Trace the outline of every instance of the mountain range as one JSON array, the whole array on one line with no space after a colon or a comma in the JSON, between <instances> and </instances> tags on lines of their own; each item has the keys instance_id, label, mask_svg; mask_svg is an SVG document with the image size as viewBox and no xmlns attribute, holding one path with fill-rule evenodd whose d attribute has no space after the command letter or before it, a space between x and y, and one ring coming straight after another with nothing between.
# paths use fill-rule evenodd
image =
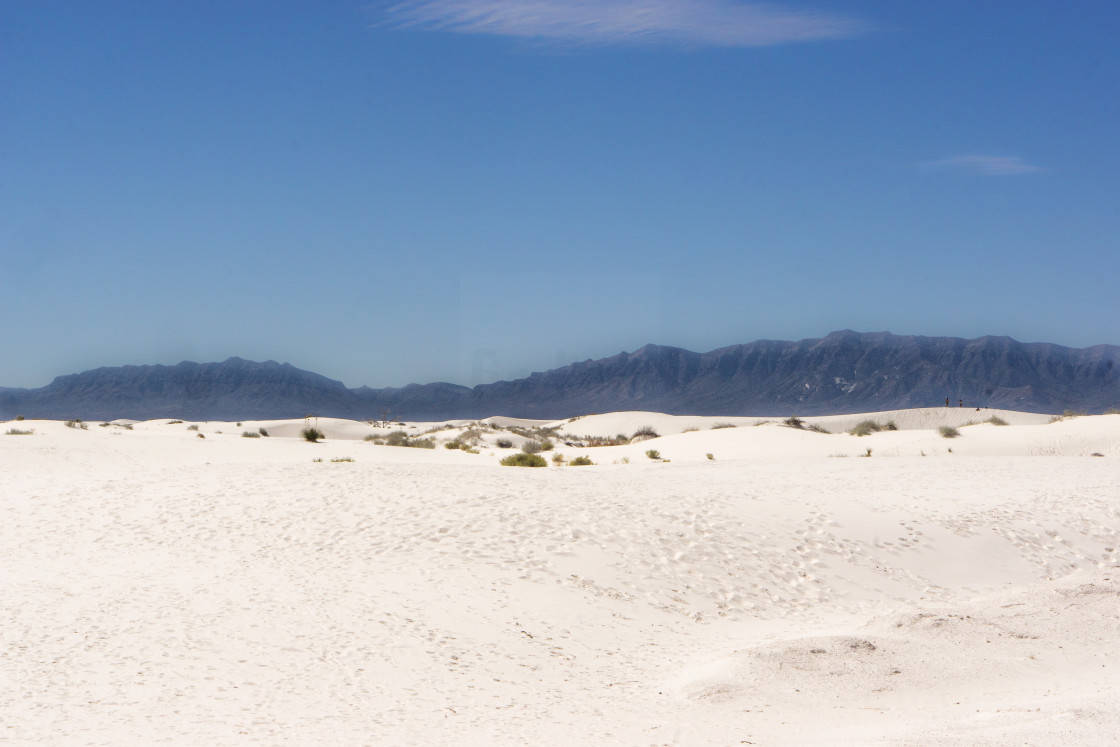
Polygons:
<instances>
[{"instance_id":1,"label":"mountain range","mask_svg":"<svg viewBox=\"0 0 1120 747\"><path fill-rule=\"evenodd\" d=\"M607 411L646 410L677 414L735 415L836 414L941 405L995 407L1038 412L1060 412L1067 409L1096 412L1120 406L1120 347L1105 344L1079 349L1044 343L1022 343L1007 337L962 338L909 336L845 331L795 342L762 340L701 353L656 344L602 359L584 361L523 378L468 387L443 382L394 388L348 388L338 381L285 364L231 359L218 363L108 367L60 377L38 389L0 388L0 420L20 415L30 418L240 420L302 417L308 414L365 420L391 415L412 420L474 419L494 415L550 419Z\"/></svg>"}]
</instances>

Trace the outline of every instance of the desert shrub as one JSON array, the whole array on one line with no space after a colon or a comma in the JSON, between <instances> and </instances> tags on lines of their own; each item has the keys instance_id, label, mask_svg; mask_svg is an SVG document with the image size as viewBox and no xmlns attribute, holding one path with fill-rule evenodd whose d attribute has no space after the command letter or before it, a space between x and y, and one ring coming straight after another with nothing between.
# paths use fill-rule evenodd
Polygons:
<instances>
[{"instance_id":1,"label":"desert shrub","mask_svg":"<svg viewBox=\"0 0 1120 747\"><path fill-rule=\"evenodd\" d=\"M1101 457L1105 456L1102 453L1098 452L1094 452L1089 456L1096 457Z\"/></svg>"},{"instance_id":2,"label":"desert shrub","mask_svg":"<svg viewBox=\"0 0 1120 747\"><path fill-rule=\"evenodd\" d=\"M872 455L872 450L871 448L867 448L865 454L861 455L863 457L870 458Z\"/></svg>"},{"instance_id":3,"label":"desert shrub","mask_svg":"<svg viewBox=\"0 0 1120 747\"><path fill-rule=\"evenodd\" d=\"M991 416L986 422L996 426L1007 426L1008 422L1001 418L997 416Z\"/></svg>"},{"instance_id":4,"label":"desert shrub","mask_svg":"<svg viewBox=\"0 0 1120 747\"><path fill-rule=\"evenodd\" d=\"M630 461L629 457L628 457L623 456L619 461L620 464L628 464L631 462Z\"/></svg>"},{"instance_id":5,"label":"desert shrub","mask_svg":"<svg viewBox=\"0 0 1120 747\"><path fill-rule=\"evenodd\" d=\"M544 458L536 454L530 454L523 452L520 452L510 455L500 460L501 466L532 467L546 467L547 463Z\"/></svg>"},{"instance_id":6,"label":"desert shrub","mask_svg":"<svg viewBox=\"0 0 1120 747\"><path fill-rule=\"evenodd\" d=\"M859 423L849 431L849 434L859 437L865 436L884 430L884 426L872 420L864 420Z\"/></svg>"},{"instance_id":7,"label":"desert shrub","mask_svg":"<svg viewBox=\"0 0 1120 747\"><path fill-rule=\"evenodd\" d=\"M444 447L449 450L455 450L464 449L466 445L459 441L455 440L453 441L449 441L444 444Z\"/></svg>"},{"instance_id":8,"label":"desert shrub","mask_svg":"<svg viewBox=\"0 0 1120 747\"><path fill-rule=\"evenodd\" d=\"M722 423L717 423L711 426L710 430L715 430L722 429L733 428L738 427L732 423L720 422ZM760 421L759 426L763 423L769 421Z\"/></svg>"},{"instance_id":9,"label":"desert shrub","mask_svg":"<svg viewBox=\"0 0 1120 747\"><path fill-rule=\"evenodd\" d=\"M551 451L554 447L553 442L549 440L546 440L540 443L541 451L546 451L544 452Z\"/></svg>"},{"instance_id":10,"label":"desert shrub","mask_svg":"<svg viewBox=\"0 0 1120 747\"><path fill-rule=\"evenodd\" d=\"M302 438L311 443L316 443L321 439L326 437L320 429L313 427L304 427L300 433Z\"/></svg>"},{"instance_id":11,"label":"desert shrub","mask_svg":"<svg viewBox=\"0 0 1120 747\"><path fill-rule=\"evenodd\" d=\"M938 430L940 435L944 438L954 438L960 436L960 432L957 428L949 426L940 426Z\"/></svg>"},{"instance_id":12,"label":"desert shrub","mask_svg":"<svg viewBox=\"0 0 1120 747\"><path fill-rule=\"evenodd\" d=\"M166 424L169 425L176 424L180 424L184 421L180 420L176 419L177 420L171 420Z\"/></svg>"},{"instance_id":13,"label":"desert shrub","mask_svg":"<svg viewBox=\"0 0 1120 747\"><path fill-rule=\"evenodd\" d=\"M406 432L401 430L397 430L389 434L384 441L385 445L391 446L415 448L435 449L435 442L434 438L410 438Z\"/></svg>"},{"instance_id":14,"label":"desert shrub","mask_svg":"<svg viewBox=\"0 0 1120 747\"><path fill-rule=\"evenodd\" d=\"M557 465L562 464L565 460L565 456L561 453L557 452L552 455L552 462Z\"/></svg>"},{"instance_id":15,"label":"desert shrub","mask_svg":"<svg viewBox=\"0 0 1120 747\"><path fill-rule=\"evenodd\" d=\"M264 427L260 427L258 430L258 434L263 437L269 437L269 433L268 432Z\"/></svg>"},{"instance_id":16,"label":"desert shrub","mask_svg":"<svg viewBox=\"0 0 1120 747\"><path fill-rule=\"evenodd\" d=\"M595 464L589 457L585 456L580 456L573 459L569 461L569 466L591 466Z\"/></svg>"},{"instance_id":17,"label":"desert shrub","mask_svg":"<svg viewBox=\"0 0 1120 747\"><path fill-rule=\"evenodd\" d=\"M237 422L236 425L238 427L242 427L243 423L241 422Z\"/></svg>"},{"instance_id":18,"label":"desert shrub","mask_svg":"<svg viewBox=\"0 0 1120 747\"><path fill-rule=\"evenodd\" d=\"M258 433L249 431L245 431L241 434L243 438L259 438L262 436Z\"/></svg>"},{"instance_id":19,"label":"desert shrub","mask_svg":"<svg viewBox=\"0 0 1120 747\"><path fill-rule=\"evenodd\" d=\"M808 430L819 433L824 434L830 434L830 431L822 426L814 423L807 426Z\"/></svg>"},{"instance_id":20,"label":"desert shrub","mask_svg":"<svg viewBox=\"0 0 1120 747\"><path fill-rule=\"evenodd\" d=\"M683 430L682 433L699 432L700 428L693 426L695 427L690 427Z\"/></svg>"},{"instance_id":21,"label":"desert shrub","mask_svg":"<svg viewBox=\"0 0 1120 747\"><path fill-rule=\"evenodd\" d=\"M5 435L33 435L35 430L31 429L22 429L12 428L7 431Z\"/></svg>"},{"instance_id":22,"label":"desert shrub","mask_svg":"<svg viewBox=\"0 0 1120 747\"><path fill-rule=\"evenodd\" d=\"M707 453L706 456L708 460L714 460L714 455L711 453Z\"/></svg>"},{"instance_id":23,"label":"desert shrub","mask_svg":"<svg viewBox=\"0 0 1120 747\"><path fill-rule=\"evenodd\" d=\"M497 447L503 449L508 449L513 447L513 441L509 439L503 438L499 438L496 442Z\"/></svg>"},{"instance_id":24,"label":"desert shrub","mask_svg":"<svg viewBox=\"0 0 1120 747\"><path fill-rule=\"evenodd\" d=\"M355 460L350 457L339 457L330 459L331 463L337 463L354 462Z\"/></svg>"},{"instance_id":25,"label":"desert shrub","mask_svg":"<svg viewBox=\"0 0 1120 747\"><path fill-rule=\"evenodd\" d=\"M205 439L205 435L203 433L199 433L198 432L197 437L201 439Z\"/></svg>"},{"instance_id":26,"label":"desert shrub","mask_svg":"<svg viewBox=\"0 0 1120 747\"><path fill-rule=\"evenodd\" d=\"M199 425L197 424L194 424L187 426L187 430L192 431L198 431L199 429ZM106 425L108 424L104 424L102 425Z\"/></svg>"},{"instance_id":27,"label":"desert shrub","mask_svg":"<svg viewBox=\"0 0 1120 747\"><path fill-rule=\"evenodd\" d=\"M409 439L409 435L404 431L398 430L390 433L385 439L385 444L391 446L407 446Z\"/></svg>"},{"instance_id":28,"label":"desert shrub","mask_svg":"<svg viewBox=\"0 0 1120 747\"><path fill-rule=\"evenodd\" d=\"M65 421L66 427L71 428L75 428L84 430L88 430L88 424L79 419L73 419Z\"/></svg>"},{"instance_id":29,"label":"desert shrub","mask_svg":"<svg viewBox=\"0 0 1120 747\"><path fill-rule=\"evenodd\" d=\"M542 449L541 444L535 441L528 441L523 445L522 450L523 452L529 454L535 454L539 453Z\"/></svg>"},{"instance_id":30,"label":"desert shrub","mask_svg":"<svg viewBox=\"0 0 1120 747\"><path fill-rule=\"evenodd\" d=\"M24 421L26 416L22 415L16 415L13 419L18 422L20 421Z\"/></svg>"},{"instance_id":31,"label":"desert shrub","mask_svg":"<svg viewBox=\"0 0 1120 747\"><path fill-rule=\"evenodd\" d=\"M651 449L645 452L646 456L652 460L659 460L661 457L659 450Z\"/></svg>"},{"instance_id":32,"label":"desert shrub","mask_svg":"<svg viewBox=\"0 0 1120 747\"><path fill-rule=\"evenodd\" d=\"M631 440L642 438L658 438L659 436L658 432L650 425L645 425L637 429L631 437Z\"/></svg>"},{"instance_id":33,"label":"desert shrub","mask_svg":"<svg viewBox=\"0 0 1120 747\"><path fill-rule=\"evenodd\" d=\"M789 427L800 429L804 429L804 421L796 416L791 416L783 421L783 424Z\"/></svg>"}]
</instances>

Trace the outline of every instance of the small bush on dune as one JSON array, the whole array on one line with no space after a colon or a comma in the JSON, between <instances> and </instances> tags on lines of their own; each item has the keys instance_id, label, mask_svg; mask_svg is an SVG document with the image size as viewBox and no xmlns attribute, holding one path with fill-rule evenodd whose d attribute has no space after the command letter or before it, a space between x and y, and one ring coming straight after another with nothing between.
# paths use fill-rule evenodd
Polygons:
<instances>
[{"instance_id":1,"label":"small bush on dune","mask_svg":"<svg viewBox=\"0 0 1120 747\"><path fill-rule=\"evenodd\" d=\"M565 458L562 453L557 452L552 455L552 463L559 465L564 463Z\"/></svg>"},{"instance_id":2,"label":"small bush on dune","mask_svg":"<svg viewBox=\"0 0 1120 747\"><path fill-rule=\"evenodd\" d=\"M546 467L547 463L544 458L536 454L530 454L523 452L519 452L508 456L500 460L501 466L530 467Z\"/></svg>"},{"instance_id":3,"label":"small bush on dune","mask_svg":"<svg viewBox=\"0 0 1120 747\"><path fill-rule=\"evenodd\" d=\"M529 454L536 454L543 450L541 444L535 441L528 441L522 446L522 451Z\"/></svg>"},{"instance_id":4,"label":"small bush on dune","mask_svg":"<svg viewBox=\"0 0 1120 747\"><path fill-rule=\"evenodd\" d=\"M784 425L794 428L799 429L804 429L804 421L796 416L791 416L783 421Z\"/></svg>"},{"instance_id":5,"label":"small bush on dune","mask_svg":"<svg viewBox=\"0 0 1120 747\"><path fill-rule=\"evenodd\" d=\"M645 452L646 456L652 460L657 460L661 459L660 452L657 450L652 449Z\"/></svg>"},{"instance_id":6,"label":"small bush on dune","mask_svg":"<svg viewBox=\"0 0 1120 747\"><path fill-rule=\"evenodd\" d=\"M17 415L14 417L14 421L20 422L25 420L25 416L23 415Z\"/></svg>"},{"instance_id":7,"label":"small bush on dune","mask_svg":"<svg viewBox=\"0 0 1120 747\"><path fill-rule=\"evenodd\" d=\"M573 459L569 461L569 466L591 466L595 464L589 457L585 456L581 456Z\"/></svg>"},{"instance_id":8,"label":"small bush on dune","mask_svg":"<svg viewBox=\"0 0 1120 747\"><path fill-rule=\"evenodd\" d=\"M866 420L859 423L849 431L849 434L860 437L869 435L872 433L883 431L895 431L899 429L893 420L883 424L870 420Z\"/></svg>"},{"instance_id":9,"label":"small bush on dune","mask_svg":"<svg viewBox=\"0 0 1120 747\"><path fill-rule=\"evenodd\" d=\"M509 439L501 438L496 441L497 447L503 449L508 449L513 447L513 441Z\"/></svg>"},{"instance_id":10,"label":"small bush on dune","mask_svg":"<svg viewBox=\"0 0 1120 747\"><path fill-rule=\"evenodd\" d=\"M954 438L961 435L958 429L950 426L940 426L938 430L940 435L944 438Z\"/></svg>"},{"instance_id":11,"label":"small bush on dune","mask_svg":"<svg viewBox=\"0 0 1120 747\"><path fill-rule=\"evenodd\" d=\"M455 440L453 441L449 441L444 444L444 447L449 450L457 450L467 448L461 441Z\"/></svg>"},{"instance_id":12,"label":"small bush on dune","mask_svg":"<svg viewBox=\"0 0 1120 747\"><path fill-rule=\"evenodd\" d=\"M997 416L991 416L986 422L996 426L1007 426L1008 422L1001 418Z\"/></svg>"},{"instance_id":13,"label":"small bush on dune","mask_svg":"<svg viewBox=\"0 0 1120 747\"><path fill-rule=\"evenodd\" d=\"M245 431L241 434L243 438L259 438L262 436L258 433L249 431Z\"/></svg>"},{"instance_id":14,"label":"small bush on dune","mask_svg":"<svg viewBox=\"0 0 1120 747\"><path fill-rule=\"evenodd\" d=\"M321 439L326 437L320 429L313 427L304 427L300 433L302 438L311 443L316 443Z\"/></svg>"},{"instance_id":15,"label":"small bush on dune","mask_svg":"<svg viewBox=\"0 0 1120 747\"><path fill-rule=\"evenodd\" d=\"M5 435L34 435L34 429L27 429L27 430L12 428L7 431Z\"/></svg>"},{"instance_id":16,"label":"small bush on dune","mask_svg":"<svg viewBox=\"0 0 1120 747\"><path fill-rule=\"evenodd\" d=\"M706 456L708 460L714 460L714 455L711 453L707 453Z\"/></svg>"},{"instance_id":17,"label":"small bush on dune","mask_svg":"<svg viewBox=\"0 0 1120 747\"><path fill-rule=\"evenodd\" d=\"M88 430L88 424L83 422L79 419L73 419L65 421L65 426L69 428L75 428L84 430Z\"/></svg>"},{"instance_id":18,"label":"small bush on dune","mask_svg":"<svg viewBox=\"0 0 1120 747\"><path fill-rule=\"evenodd\" d=\"M808 430L819 433L824 434L830 434L831 432L827 429L820 425L815 423L808 426Z\"/></svg>"},{"instance_id":19,"label":"small bush on dune","mask_svg":"<svg viewBox=\"0 0 1120 747\"><path fill-rule=\"evenodd\" d=\"M711 426L710 430L714 430L732 428L738 427L735 424L723 422L724 423L717 423ZM759 424L763 424L761 422ZM761 421L764 422L768 421Z\"/></svg>"},{"instance_id":20,"label":"small bush on dune","mask_svg":"<svg viewBox=\"0 0 1120 747\"><path fill-rule=\"evenodd\" d=\"M350 457L339 457L337 458L332 458L330 463L347 463L356 461Z\"/></svg>"},{"instance_id":21,"label":"small bush on dune","mask_svg":"<svg viewBox=\"0 0 1120 747\"><path fill-rule=\"evenodd\" d=\"M431 449L435 449L435 442L434 438L410 438L405 431L398 430L391 433L384 440L385 445L401 447Z\"/></svg>"},{"instance_id":22,"label":"small bush on dune","mask_svg":"<svg viewBox=\"0 0 1120 747\"><path fill-rule=\"evenodd\" d=\"M659 438L659 433L650 425L644 425L634 432L630 440L632 441L641 438Z\"/></svg>"},{"instance_id":23,"label":"small bush on dune","mask_svg":"<svg viewBox=\"0 0 1120 747\"><path fill-rule=\"evenodd\" d=\"M260 427L258 430L258 434L263 437L269 437L269 433L268 432L264 427Z\"/></svg>"},{"instance_id":24,"label":"small bush on dune","mask_svg":"<svg viewBox=\"0 0 1120 747\"><path fill-rule=\"evenodd\" d=\"M187 430L192 431L198 431L200 427L196 424L192 424L192 425L187 426Z\"/></svg>"}]
</instances>

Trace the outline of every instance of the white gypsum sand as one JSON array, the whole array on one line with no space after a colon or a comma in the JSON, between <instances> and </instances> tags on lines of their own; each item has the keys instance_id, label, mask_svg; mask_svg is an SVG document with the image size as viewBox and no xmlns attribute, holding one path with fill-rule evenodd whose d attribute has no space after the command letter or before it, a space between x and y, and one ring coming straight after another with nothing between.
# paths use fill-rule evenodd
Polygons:
<instances>
[{"instance_id":1,"label":"white gypsum sand","mask_svg":"<svg viewBox=\"0 0 1120 747\"><path fill-rule=\"evenodd\" d=\"M431 430L437 449L379 446L362 439L403 429L328 419L313 421L327 436L316 445L298 437L306 422L170 423L166 420L71 428L59 422L27 421L0 426L0 637L0 740L18 744L634 744L1108 744L1120 728L1120 415L1050 419L1022 413L935 409L803 419L838 432L826 434L786 426L776 418L680 418L652 413L616 413L550 423L493 419L522 433L464 422L406 425L410 438ZM498 440L533 441L533 426L557 428L547 469L501 468ZM661 437L607 448L579 445L649 425ZM841 432L868 418L897 426L862 438ZM596 467L557 467L551 457L590 456ZM442 445L458 438L474 438L477 455ZM996 415L1011 425L965 425ZM960 437L942 438L940 425L958 426Z\"/></svg>"}]
</instances>

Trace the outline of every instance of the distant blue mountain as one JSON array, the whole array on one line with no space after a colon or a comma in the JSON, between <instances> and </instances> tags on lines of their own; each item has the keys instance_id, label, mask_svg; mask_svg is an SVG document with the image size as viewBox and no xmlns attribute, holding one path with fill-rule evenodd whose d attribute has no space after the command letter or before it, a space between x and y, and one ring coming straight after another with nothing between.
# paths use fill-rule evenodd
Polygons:
<instances>
[{"instance_id":1,"label":"distant blue mountain","mask_svg":"<svg viewBox=\"0 0 1120 747\"><path fill-rule=\"evenodd\" d=\"M846 331L796 342L758 341L702 353L655 345L599 360L581 362L516 380L467 387L444 383L388 388L347 388L340 382L285 364L230 359L223 362L102 368L59 378L39 389L0 388L0 419L21 414L29 418L242 420L301 417L308 414L363 419L378 418L385 413L418 421L503 415L557 419L586 413L641 409L679 414L754 415L849 413L963 402L966 406L1000 407L1039 412L1059 412L1069 408L1095 413L1120 406L1120 346L1105 345L1076 349L1041 343L1021 343L1006 337L961 338L907 336Z\"/></svg>"}]
</instances>

